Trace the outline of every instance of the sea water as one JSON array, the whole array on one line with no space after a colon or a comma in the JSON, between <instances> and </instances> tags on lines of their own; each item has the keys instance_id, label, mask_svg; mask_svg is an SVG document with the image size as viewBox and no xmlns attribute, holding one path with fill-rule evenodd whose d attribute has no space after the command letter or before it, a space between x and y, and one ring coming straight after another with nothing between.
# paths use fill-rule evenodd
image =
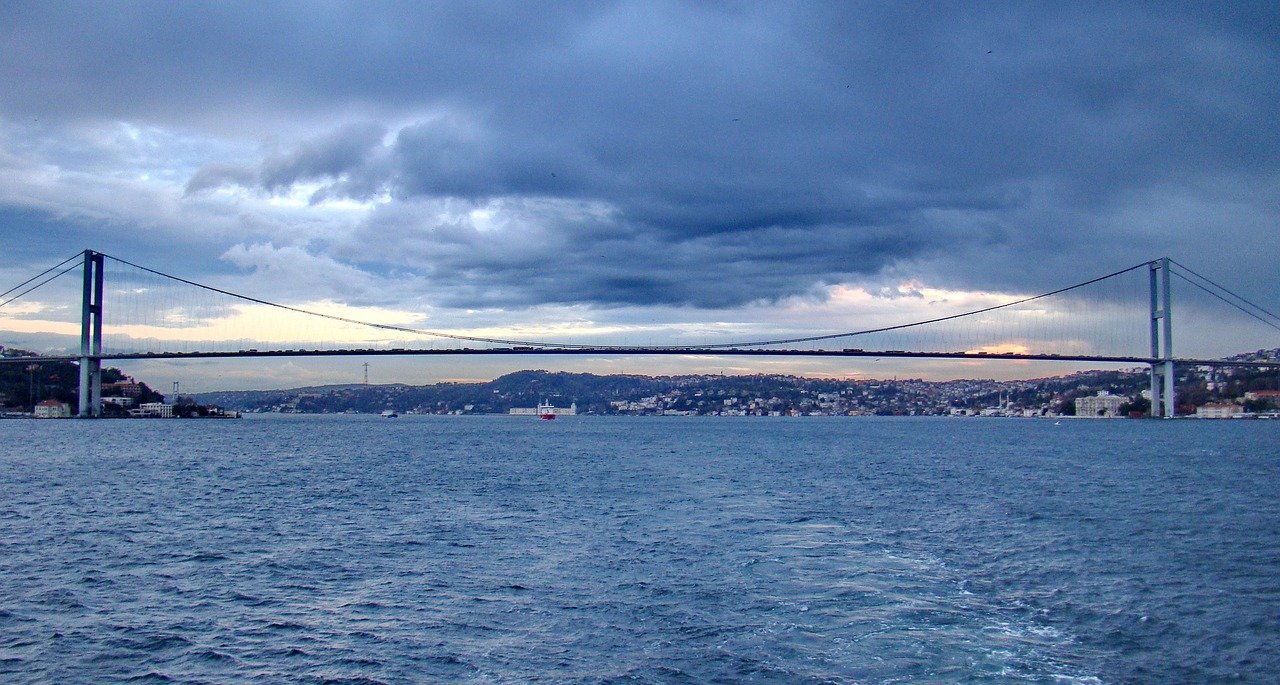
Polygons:
<instances>
[{"instance_id":1,"label":"sea water","mask_svg":"<svg viewBox=\"0 0 1280 685\"><path fill-rule=\"evenodd\" d=\"M1280 669L1280 422L809 418L450 417L272 416L238 420L0 421L0 682L414 683L425 682L1012 682L1074 683L1278 681Z\"/></svg>"}]
</instances>

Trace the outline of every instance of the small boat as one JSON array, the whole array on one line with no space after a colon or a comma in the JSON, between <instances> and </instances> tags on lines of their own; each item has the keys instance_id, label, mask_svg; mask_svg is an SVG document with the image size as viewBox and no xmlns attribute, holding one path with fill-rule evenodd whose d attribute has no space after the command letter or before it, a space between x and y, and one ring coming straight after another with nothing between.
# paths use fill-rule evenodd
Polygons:
<instances>
[{"instance_id":1,"label":"small boat","mask_svg":"<svg viewBox=\"0 0 1280 685\"><path fill-rule=\"evenodd\" d=\"M398 418L398 413L391 409L388 409L381 412L381 416L385 418Z\"/></svg>"}]
</instances>

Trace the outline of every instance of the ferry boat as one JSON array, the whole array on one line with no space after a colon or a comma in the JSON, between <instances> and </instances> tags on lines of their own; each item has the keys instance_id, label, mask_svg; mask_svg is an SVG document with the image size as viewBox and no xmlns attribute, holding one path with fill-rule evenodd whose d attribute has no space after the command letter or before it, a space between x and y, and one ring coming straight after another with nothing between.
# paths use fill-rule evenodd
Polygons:
<instances>
[{"instance_id":1,"label":"ferry boat","mask_svg":"<svg viewBox=\"0 0 1280 685\"><path fill-rule=\"evenodd\" d=\"M385 418L394 418L398 417L398 413L391 409L386 409L381 412L381 416Z\"/></svg>"},{"instance_id":2,"label":"ferry boat","mask_svg":"<svg viewBox=\"0 0 1280 685\"><path fill-rule=\"evenodd\" d=\"M549 402L543 400L535 407L514 407L509 410L509 414L513 415L536 416L543 420L553 420L558 416L572 416L577 414L577 410L576 403L572 403L569 407L558 407L554 406Z\"/></svg>"}]
</instances>

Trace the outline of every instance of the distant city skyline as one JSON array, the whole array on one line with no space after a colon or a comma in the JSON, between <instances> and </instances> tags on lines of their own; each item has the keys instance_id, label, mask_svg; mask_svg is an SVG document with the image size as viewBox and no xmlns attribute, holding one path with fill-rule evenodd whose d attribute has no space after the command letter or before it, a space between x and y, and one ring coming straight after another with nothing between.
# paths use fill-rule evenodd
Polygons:
<instances>
[{"instance_id":1,"label":"distant city skyline","mask_svg":"<svg viewBox=\"0 0 1280 685\"><path fill-rule=\"evenodd\" d=\"M549 339L610 336L650 344L676 344L772 330L829 332L910 321L1025 297L1168 254L1262 302L1280 302L1280 97L1280 10L1272 4L1105 6L1079 3L951 5L628 2L466 5L123 4L57 2L0 7L0 290L88 247L230 290L401 325ZM1071 372L1081 365L718 359L380 359L369 368L377 382L489 379L520 368L628 373L759 372L838 377L1021 378ZM125 370L162 385L175 379L203 390L359 382L363 360L127 362ZM66 302L35 298L0 313L0 344L54 349L76 334ZM247 311L213 325L227 331L255 316L267 338L271 316ZM1276 345L1240 333L1231 352ZM1206 315L1194 327L1230 331L1232 325Z\"/></svg>"}]
</instances>

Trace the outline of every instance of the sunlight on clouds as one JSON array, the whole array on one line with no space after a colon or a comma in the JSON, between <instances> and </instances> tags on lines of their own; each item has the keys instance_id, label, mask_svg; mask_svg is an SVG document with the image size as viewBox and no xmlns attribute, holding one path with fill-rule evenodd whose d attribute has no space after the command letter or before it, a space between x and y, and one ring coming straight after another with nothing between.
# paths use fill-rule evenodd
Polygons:
<instances>
[{"instance_id":1,"label":"sunlight on clouds","mask_svg":"<svg viewBox=\"0 0 1280 685\"><path fill-rule=\"evenodd\" d=\"M409 327L415 326L425 320L427 316L421 312L417 312L379 307L357 307L329 300L304 303L295 306L301 309L327 315L354 319L370 323L386 325L395 325Z\"/></svg>"},{"instance_id":2,"label":"sunlight on clouds","mask_svg":"<svg viewBox=\"0 0 1280 685\"><path fill-rule=\"evenodd\" d=\"M46 305L37 301L21 301L5 304L3 312L0 312L0 321L8 321L11 316L19 316L36 314L46 310Z\"/></svg>"},{"instance_id":3,"label":"sunlight on clouds","mask_svg":"<svg viewBox=\"0 0 1280 685\"><path fill-rule=\"evenodd\" d=\"M313 203L326 209L338 211L354 215L361 214L372 210L379 205L388 204L391 200L389 194L381 193L373 196L367 200L361 200L349 197L339 196L326 196Z\"/></svg>"},{"instance_id":4,"label":"sunlight on clouds","mask_svg":"<svg viewBox=\"0 0 1280 685\"><path fill-rule=\"evenodd\" d=\"M950 290L928 287L916 279L899 282L892 291L885 287L880 294L874 293L865 287L848 284L838 284L827 287L827 303L837 306L878 307L900 310L911 305L906 300L915 300L929 307L944 305L970 310L1007 304L1028 297L1028 295L979 291ZM897 293L892 296L885 294L889 292Z\"/></svg>"},{"instance_id":5,"label":"sunlight on clouds","mask_svg":"<svg viewBox=\"0 0 1280 685\"><path fill-rule=\"evenodd\" d=\"M80 335L80 323L54 321L34 319L14 319L0 316L0 330L17 333L28 334L50 333L64 335Z\"/></svg>"},{"instance_id":6,"label":"sunlight on clouds","mask_svg":"<svg viewBox=\"0 0 1280 685\"><path fill-rule=\"evenodd\" d=\"M1028 296L1019 294L953 290L930 287L918 281L902 281L889 288L878 288L868 285L841 283L824 287L817 296L796 296L774 303L757 303L734 311L739 322L756 321L768 323L763 326L741 323L742 328L760 332L776 329L817 333L831 333L843 330L857 330L897 325L952 315L1010 303ZM815 323L824 327L815 329Z\"/></svg>"},{"instance_id":7,"label":"sunlight on clouds","mask_svg":"<svg viewBox=\"0 0 1280 685\"><path fill-rule=\"evenodd\" d=\"M966 350L966 353L971 354L987 353L988 354L1031 354L1033 351L1025 344L1013 342L1002 342L982 346L974 349Z\"/></svg>"},{"instance_id":8,"label":"sunlight on clouds","mask_svg":"<svg viewBox=\"0 0 1280 685\"><path fill-rule=\"evenodd\" d=\"M321 182L308 182L298 181L289 186L286 192L278 192L270 194L264 201L268 206L276 208L305 208L310 206L312 196L328 184Z\"/></svg>"},{"instance_id":9,"label":"sunlight on clouds","mask_svg":"<svg viewBox=\"0 0 1280 685\"><path fill-rule=\"evenodd\" d=\"M471 224L476 230L484 232L491 231L494 227L492 221L494 214L493 210L489 208L477 208L472 210L467 214Z\"/></svg>"},{"instance_id":10,"label":"sunlight on clouds","mask_svg":"<svg viewBox=\"0 0 1280 685\"><path fill-rule=\"evenodd\" d=\"M327 319L265 305L245 303L207 310L170 307L153 314L154 319L123 322L107 318L108 347L163 351L205 350L216 349L455 346L464 343L412 331L377 329L356 322L474 337L554 343L641 346L691 346L831 334L905 324L1013 302L1023 295L937 289L915 281L897 284L889 297L872 288L847 284L829 286L827 298L793 298L771 306L759 304L741 309L717 312L718 321L701 320L706 311L684 308L610 309L546 306L520 310L452 310L427 307L417 312L404 307L355 306L330 298L305 301L296 308L349 321ZM1048 299L1024 311L1010 309L961 320L955 329L931 337L937 326L910 329L915 338L863 337L822 341L800 347L895 349L1025 354L1050 349L1059 354L1099 353L1095 346L1076 336L1018 321L1052 319L1062 315ZM23 333L78 334L76 322L58 322L38 304L29 302L0 319L0 328ZM752 362L752 368L763 368L764 362Z\"/></svg>"},{"instance_id":11,"label":"sunlight on clouds","mask_svg":"<svg viewBox=\"0 0 1280 685\"><path fill-rule=\"evenodd\" d=\"M312 342L329 344L356 343L376 345L385 344L407 334L333 320L259 304L241 304L231 307L232 314L210 319L196 319L188 311L175 309L166 313L164 319L176 327L141 324L110 325L106 332L139 340L174 341L250 341L254 343L299 343ZM303 303L297 308L324 315L351 319L387 326L411 327L423 320L423 315L412 312L373 307L359 308L330 301Z\"/></svg>"},{"instance_id":12,"label":"sunlight on clouds","mask_svg":"<svg viewBox=\"0 0 1280 685\"><path fill-rule=\"evenodd\" d=\"M335 178L329 178L321 181L296 181L289 185L286 191L279 191L265 194L257 190L249 190L239 186L234 187L234 196L244 200L256 200L273 209L304 210L335 212L344 215L358 216L368 212L380 205L390 202L390 195L384 192L375 194L366 200L343 195L324 193L334 184ZM345 180L346 174L335 179L338 181Z\"/></svg>"}]
</instances>

